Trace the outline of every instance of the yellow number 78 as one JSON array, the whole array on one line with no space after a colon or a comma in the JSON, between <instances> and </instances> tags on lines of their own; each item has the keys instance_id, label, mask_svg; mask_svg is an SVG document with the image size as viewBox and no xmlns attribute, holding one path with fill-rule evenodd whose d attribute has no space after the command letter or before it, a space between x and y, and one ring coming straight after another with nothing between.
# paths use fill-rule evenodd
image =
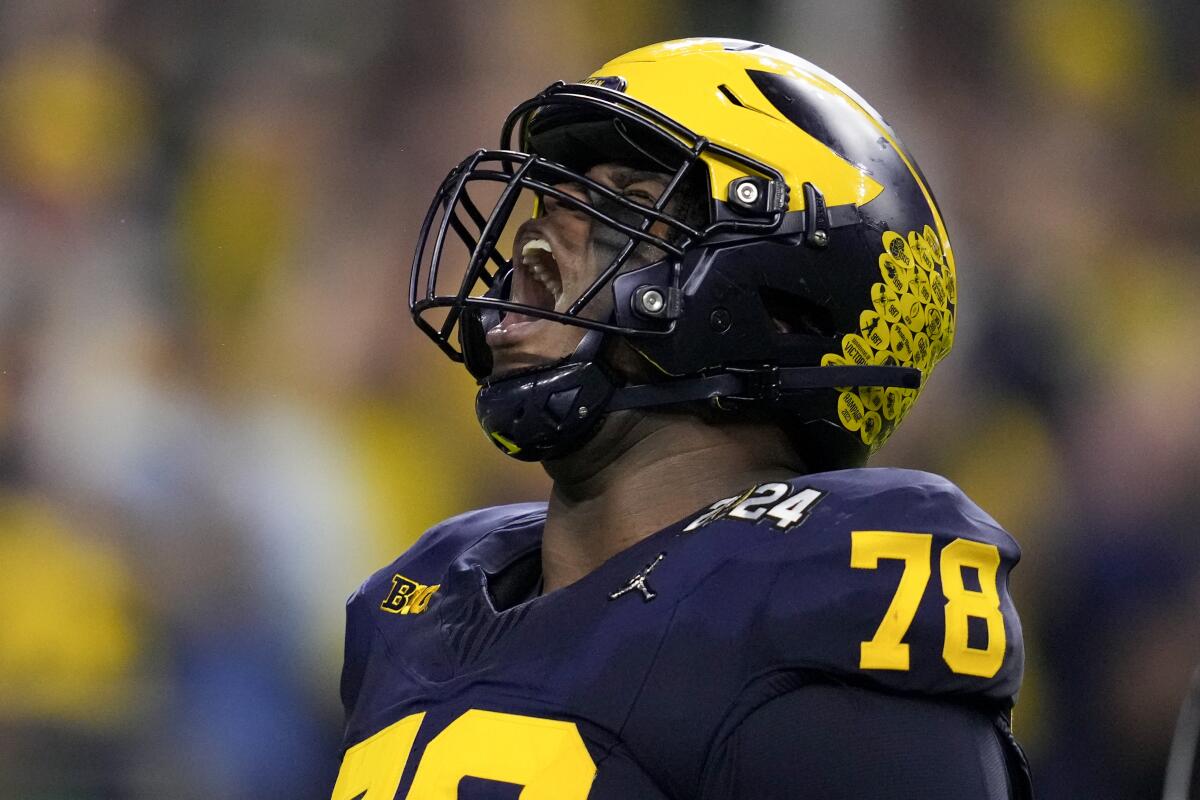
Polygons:
<instances>
[{"instance_id":1,"label":"yellow number 78","mask_svg":"<svg viewBox=\"0 0 1200 800\"><path fill-rule=\"evenodd\" d=\"M942 549L940 560L940 575L945 604L945 631L943 659L954 673L993 678L1002 665L1006 647L1006 635L997 582L1000 558L997 546L959 538ZM880 560L901 560L904 567L897 590L873 639L861 643L860 669L909 670L909 645L902 641L912 622L931 576L932 538L931 534L884 531L854 531L852 535L851 568L876 569ZM968 622L971 617L986 621L987 646L983 648L970 647L968 640ZM978 590L965 588L963 567L976 569L980 586Z\"/></svg>"}]
</instances>

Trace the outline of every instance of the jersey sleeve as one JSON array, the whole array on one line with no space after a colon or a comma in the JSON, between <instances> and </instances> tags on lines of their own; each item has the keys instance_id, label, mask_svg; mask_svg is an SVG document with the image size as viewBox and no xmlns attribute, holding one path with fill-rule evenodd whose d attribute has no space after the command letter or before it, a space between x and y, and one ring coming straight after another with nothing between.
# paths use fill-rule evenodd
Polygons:
<instances>
[{"instance_id":1,"label":"jersey sleeve","mask_svg":"<svg viewBox=\"0 0 1200 800\"><path fill-rule=\"evenodd\" d=\"M346 630L343 665L340 682L340 695L346 720L352 715L360 692L369 656L372 632L371 621L364 615L363 602L364 583L346 601Z\"/></svg>"},{"instance_id":2,"label":"jersey sleeve","mask_svg":"<svg viewBox=\"0 0 1200 800\"><path fill-rule=\"evenodd\" d=\"M1023 755L1013 747L1002 722L971 706L927 698L899 696L841 685L819 683L793 689L766 702L750 713L715 751L704 786L703 798L753 798L764 800L817 796L825 800L1005 800L1029 797Z\"/></svg>"}]
</instances>

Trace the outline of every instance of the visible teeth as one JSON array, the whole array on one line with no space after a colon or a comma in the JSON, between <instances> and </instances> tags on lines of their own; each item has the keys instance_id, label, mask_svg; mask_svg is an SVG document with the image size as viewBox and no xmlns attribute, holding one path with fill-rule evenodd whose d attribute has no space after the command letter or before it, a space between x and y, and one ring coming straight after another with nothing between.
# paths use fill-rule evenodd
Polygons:
<instances>
[{"instance_id":1,"label":"visible teeth","mask_svg":"<svg viewBox=\"0 0 1200 800\"><path fill-rule=\"evenodd\" d=\"M547 253L552 253L552 247L545 239L533 239L525 243L522 248L522 255L525 256L534 251L543 251Z\"/></svg>"},{"instance_id":2,"label":"visible teeth","mask_svg":"<svg viewBox=\"0 0 1200 800\"><path fill-rule=\"evenodd\" d=\"M522 261L531 276L549 290L553 295L556 301L561 297L562 289L555 272L541 263L539 253L545 253L552 256L553 250L547 239L531 239L523 245L521 251Z\"/></svg>"},{"instance_id":3,"label":"visible teeth","mask_svg":"<svg viewBox=\"0 0 1200 800\"><path fill-rule=\"evenodd\" d=\"M535 271L532 276L540 283L549 290L557 297L561 292L561 288L559 282L552 277L551 275L544 271Z\"/></svg>"},{"instance_id":4,"label":"visible teeth","mask_svg":"<svg viewBox=\"0 0 1200 800\"><path fill-rule=\"evenodd\" d=\"M560 284L546 273L542 271L537 271L532 274L534 278L551 292L557 300L561 294L561 288Z\"/></svg>"}]
</instances>

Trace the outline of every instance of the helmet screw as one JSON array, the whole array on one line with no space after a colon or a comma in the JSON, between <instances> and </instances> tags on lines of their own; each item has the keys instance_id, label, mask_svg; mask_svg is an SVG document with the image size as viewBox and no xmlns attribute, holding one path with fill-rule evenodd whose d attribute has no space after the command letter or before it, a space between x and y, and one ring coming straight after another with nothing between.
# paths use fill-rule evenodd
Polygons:
<instances>
[{"instance_id":1,"label":"helmet screw","mask_svg":"<svg viewBox=\"0 0 1200 800\"><path fill-rule=\"evenodd\" d=\"M580 406L577 411L577 417L583 418L587 417L589 411L588 407L584 406Z\"/></svg>"},{"instance_id":2,"label":"helmet screw","mask_svg":"<svg viewBox=\"0 0 1200 800\"><path fill-rule=\"evenodd\" d=\"M815 230L810 236L811 243L819 247L825 247L828 243L828 233L823 230Z\"/></svg>"},{"instance_id":3,"label":"helmet screw","mask_svg":"<svg viewBox=\"0 0 1200 800\"><path fill-rule=\"evenodd\" d=\"M717 333L722 334L728 331L731 326L731 316L728 310L723 308L717 308L710 314L710 327Z\"/></svg>"},{"instance_id":4,"label":"helmet screw","mask_svg":"<svg viewBox=\"0 0 1200 800\"><path fill-rule=\"evenodd\" d=\"M746 181L739 184L736 189L736 196L742 202L748 205L752 205L758 200L759 194L759 189L755 184L749 181Z\"/></svg>"},{"instance_id":5,"label":"helmet screw","mask_svg":"<svg viewBox=\"0 0 1200 800\"><path fill-rule=\"evenodd\" d=\"M651 289L644 292L641 297L641 304L646 312L652 314L658 314L664 307L665 301L662 293L655 289Z\"/></svg>"}]
</instances>

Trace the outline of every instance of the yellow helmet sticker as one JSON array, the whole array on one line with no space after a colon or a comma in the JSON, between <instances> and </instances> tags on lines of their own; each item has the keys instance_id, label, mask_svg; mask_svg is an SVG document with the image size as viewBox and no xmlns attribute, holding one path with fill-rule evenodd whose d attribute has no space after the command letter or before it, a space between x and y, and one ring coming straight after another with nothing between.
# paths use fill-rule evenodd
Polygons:
<instances>
[{"instance_id":1,"label":"yellow helmet sticker","mask_svg":"<svg viewBox=\"0 0 1200 800\"><path fill-rule=\"evenodd\" d=\"M870 365L872 358L872 348L863 336L850 334L843 337L843 353L848 364L854 364L862 366Z\"/></svg>"},{"instance_id":2,"label":"yellow helmet sticker","mask_svg":"<svg viewBox=\"0 0 1200 800\"><path fill-rule=\"evenodd\" d=\"M863 442L868 445L872 445L881 432L882 426L882 420L880 415L875 411L868 411L865 415L859 432Z\"/></svg>"},{"instance_id":3,"label":"yellow helmet sticker","mask_svg":"<svg viewBox=\"0 0 1200 800\"><path fill-rule=\"evenodd\" d=\"M903 323L898 323L891 326L892 342L892 352L896 357L898 362L903 365L912 363L913 341L910 330Z\"/></svg>"},{"instance_id":4,"label":"yellow helmet sticker","mask_svg":"<svg viewBox=\"0 0 1200 800\"><path fill-rule=\"evenodd\" d=\"M871 411L880 411L883 405L883 388L879 387L863 387L859 392L859 396L863 403L865 408Z\"/></svg>"},{"instance_id":5,"label":"yellow helmet sticker","mask_svg":"<svg viewBox=\"0 0 1200 800\"><path fill-rule=\"evenodd\" d=\"M885 253L879 256L880 269L885 285L898 295L903 293L909 281L909 271L906 265L892 255Z\"/></svg>"},{"instance_id":6,"label":"yellow helmet sticker","mask_svg":"<svg viewBox=\"0 0 1200 800\"><path fill-rule=\"evenodd\" d=\"M872 300L874 308L888 323L900 322L901 314L897 293L887 283L875 283L872 288Z\"/></svg>"},{"instance_id":7,"label":"yellow helmet sticker","mask_svg":"<svg viewBox=\"0 0 1200 800\"><path fill-rule=\"evenodd\" d=\"M862 425L867 412L859 396L851 391L844 391L839 395L838 404L838 415L844 427L849 430L856 432Z\"/></svg>"},{"instance_id":8,"label":"yellow helmet sticker","mask_svg":"<svg viewBox=\"0 0 1200 800\"><path fill-rule=\"evenodd\" d=\"M901 297L900 303L901 315L903 322L913 333L924 330L926 322L926 305L922 302L917 294L906 294Z\"/></svg>"},{"instance_id":9,"label":"yellow helmet sticker","mask_svg":"<svg viewBox=\"0 0 1200 800\"><path fill-rule=\"evenodd\" d=\"M890 330L887 323L877 310L865 310L860 315L860 325L863 335L876 351L887 351L890 346Z\"/></svg>"},{"instance_id":10,"label":"yellow helmet sticker","mask_svg":"<svg viewBox=\"0 0 1200 800\"><path fill-rule=\"evenodd\" d=\"M953 264L932 228L927 225L921 233L911 231L904 235L891 231L882 233L879 261L881 281L872 285L870 294L872 307L862 311L859 318L860 332L841 337L842 351L823 356L822 365L893 364L918 368L926 378L934 365L949 352L952 343L955 312L955 285ZM840 387L837 403L839 421L847 431L856 432L873 453L883 444L911 407L919 391L892 387Z\"/></svg>"}]
</instances>

